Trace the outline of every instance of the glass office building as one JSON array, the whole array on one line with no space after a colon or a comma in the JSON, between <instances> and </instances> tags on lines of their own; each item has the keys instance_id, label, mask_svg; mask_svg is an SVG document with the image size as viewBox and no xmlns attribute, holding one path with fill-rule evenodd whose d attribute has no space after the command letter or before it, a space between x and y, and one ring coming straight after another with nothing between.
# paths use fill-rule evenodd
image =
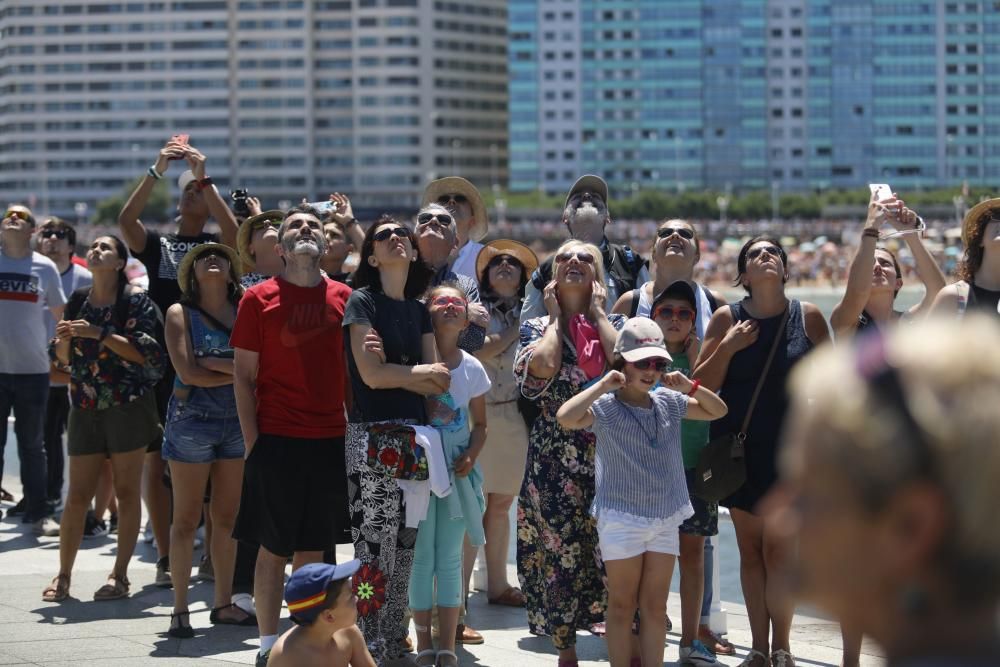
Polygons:
<instances>
[{"instance_id":1,"label":"glass office building","mask_svg":"<svg viewBox=\"0 0 1000 667\"><path fill-rule=\"evenodd\" d=\"M1000 4L992 1L768 0L513 0L509 3L510 57L510 189L562 192L583 172L602 173L619 193L642 187L678 190L703 187L795 191L858 187L872 181L887 181L900 190L948 185L995 183L1000 173L1000 84L995 82L1000 65Z\"/></svg>"}]
</instances>

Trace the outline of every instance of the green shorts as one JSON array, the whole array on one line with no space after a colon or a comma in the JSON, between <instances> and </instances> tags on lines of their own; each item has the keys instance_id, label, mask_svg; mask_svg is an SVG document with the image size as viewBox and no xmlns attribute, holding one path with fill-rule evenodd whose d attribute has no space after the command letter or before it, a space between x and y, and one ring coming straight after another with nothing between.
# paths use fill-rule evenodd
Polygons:
<instances>
[{"instance_id":1,"label":"green shorts","mask_svg":"<svg viewBox=\"0 0 1000 667\"><path fill-rule=\"evenodd\" d=\"M98 454L118 454L147 448L152 440L161 438L162 429L158 415L154 392L150 390L134 401L102 410L86 410L72 407L69 414L67 432L67 451L70 456Z\"/></svg>"}]
</instances>

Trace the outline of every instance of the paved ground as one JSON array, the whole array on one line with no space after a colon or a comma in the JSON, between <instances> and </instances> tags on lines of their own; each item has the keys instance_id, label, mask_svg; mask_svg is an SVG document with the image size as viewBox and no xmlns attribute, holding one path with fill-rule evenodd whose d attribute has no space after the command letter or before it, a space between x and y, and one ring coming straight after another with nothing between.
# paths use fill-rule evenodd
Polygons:
<instances>
[{"instance_id":1,"label":"paved ground","mask_svg":"<svg viewBox=\"0 0 1000 667\"><path fill-rule=\"evenodd\" d=\"M0 665L99 665L103 667L153 665L159 667L253 663L257 637L254 629L211 626L207 620L212 590L210 583L195 583L191 595L192 623L198 634L194 639L178 640L166 636L172 599L170 591L154 588L155 551L141 540L129 572L133 596L125 601L94 603L90 596L103 582L113 563L115 544L112 537L84 541L73 575L71 600L61 604L43 603L39 595L58 570L58 538L36 538L21 524L5 516L0 522ZM476 593L470 600L469 624L483 632L487 643L458 651L462 664L495 667L551 667L557 662L550 640L528 634L523 610L489 606L483 593ZM738 665L749 645L750 635L738 588L738 565L730 523L724 522L720 548L724 605L728 612L729 637L739 648L739 656L721 660L726 665ZM804 615L796 617L792 648L800 666L840 665L840 642L838 626L828 621ZM581 633L577 644L583 667L608 664L604 640ZM8 443L3 486L21 497L12 433ZM866 643L863 666L881 665L877 648ZM667 662L677 660L677 634L668 635ZM671 595L669 609L672 619L679 621L679 596ZM352 557L349 546L341 550L344 558ZM3 504L4 515L11 504Z\"/></svg>"}]
</instances>

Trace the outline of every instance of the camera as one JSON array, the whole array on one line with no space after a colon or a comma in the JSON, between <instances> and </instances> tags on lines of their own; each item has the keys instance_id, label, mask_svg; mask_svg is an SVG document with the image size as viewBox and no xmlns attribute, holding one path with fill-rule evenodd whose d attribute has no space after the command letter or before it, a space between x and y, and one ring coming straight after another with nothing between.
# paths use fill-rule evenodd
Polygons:
<instances>
[{"instance_id":1,"label":"camera","mask_svg":"<svg viewBox=\"0 0 1000 667\"><path fill-rule=\"evenodd\" d=\"M230 196L232 203L232 209L235 215L246 218L250 216L250 212L247 201L249 196L248 189L237 189L231 191Z\"/></svg>"}]
</instances>

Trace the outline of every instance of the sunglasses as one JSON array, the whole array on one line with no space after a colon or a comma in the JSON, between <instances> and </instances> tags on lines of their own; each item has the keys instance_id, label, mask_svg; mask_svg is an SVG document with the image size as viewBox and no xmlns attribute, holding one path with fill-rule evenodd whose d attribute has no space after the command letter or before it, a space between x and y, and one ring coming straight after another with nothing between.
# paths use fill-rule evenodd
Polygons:
<instances>
[{"instance_id":1,"label":"sunglasses","mask_svg":"<svg viewBox=\"0 0 1000 667\"><path fill-rule=\"evenodd\" d=\"M664 227L657 230L657 237L662 239L667 238L675 234L687 240L693 240L694 236L694 232L691 230L686 228L672 227Z\"/></svg>"},{"instance_id":2,"label":"sunglasses","mask_svg":"<svg viewBox=\"0 0 1000 667\"><path fill-rule=\"evenodd\" d=\"M457 296L450 296L442 295L434 298L431 302L432 305L438 307L442 307L454 306L460 308L465 308L467 304L466 300Z\"/></svg>"},{"instance_id":3,"label":"sunglasses","mask_svg":"<svg viewBox=\"0 0 1000 667\"><path fill-rule=\"evenodd\" d=\"M567 251L557 255L555 259L557 263L563 263L575 258L580 262L586 264L593 264L595 261L594 257L590 254L585 252L577 252Z\"/></svg>"},{"instance_id":4,"label":"sunglasses","mask_svg":"<svg viewBox=\"0 0 1000 667\"><path fill-rule=\"evenodd\" d=\"M220 251L214 250L209 250L201 253L197 256L196 261L201 261L205 260L209 258L215 258L220 260L229 261L228 256L224 253Z\"/></svg>"},{"instance_id":5,"label":"sunglasses","mask_svg":"<svg viewBox=\"0 0 1000 667\"><path fill-rule=\"evenodd\" d=\"M779 258L782 252L775 246L767 245L750 250L747 255L748 259L754 260L761 256L763 252Z\"/></svg>"},{"instance_id":6,"label":"sunglasses","mask_svg":"<svg viewBox=\"0 0 1000 667\"><path fill-rule=\"evenodd\" d=\"M468 200L464 195L458 194L446 194L439 197L437 201L438 204L446 204L452 200L459 204L463 204L468 202Z\"/></svg>"},{"instance_id":7,"label":"sunglasses","mask_svg":"<svg viewBox=\"0 0 1000 667\"><path fill-rule=\"evenodd\" d=\"M632 366L639 370L647 370L652 368L658 372L663 372L667 370L670 365L668 361L659 357L658 359L645 359L634 362L630 362Z\"/></svg>"},{"instance_id":8,"label":"sunglasses","mask_svg":"<svg viewBox=\"0 0 1000 667\"><path fill-rule=\"evenodd\" d=\"M418 215L417 219L418 225L427 225L436 221L438 227L447 227L451 225L454 219L449 215L444 213L435 213L425 212Z\"/></svg>"},{"instance_id":9,"label":"sunglasses","mask_svg":"<svg viewBox=\"0 0 1000 667\"><path fill-rule=\"evenodd\" d=\"M654 315L654 319L665 319L669 320L675 317L680 321L684 322L691 321L695 315L694 311L688 308L676 308L672 306L663 306L655 311Z\"/></svg>"},{"instance_id":10,"label":"sunglasses","mask_svg":"<svg viewBox=\"0 0 1000 667\"><path fill-rule=\"evenodd\" d=\"M492 268L497 267L505 263L512 268L524 268L521 262L515 258L509 255L499 255L490 260L488 267Z\"/></svg>"},{"instance_id":11,"label":"sunglasses","mask_svg":"<svg viewBox=\"0 0 1000 667\"><path fill-rule=\"evenodd\" d=\"M4 218L14 218L22 220L28 222L33 222L33 219L31 215L24 211L18 210L8 210L5 214Z\"/></svg>"},{"instance_id":12,"label":"sunglasses","mask_svg":"<svg viewBox=\"0 0 1000 667\"><path fill-rule=\"evenodd\" d=\"M408 228L400 226L400 227L382 229L373 236L374 241L379 242L385 241L389 239L393 236L404 239L410 239L411 235Z\"/></svg>"},{"instance_id":13,"label":"sunglasses","mask_svg":"<svg viewBox=\"0 0 1000 667\"><path fill-rule=\"evenodd\" d=\"M41 238L49 238L66 239L68 235L67 231L63 229L47 229L40 232Z\"/></svg>"}]
</instances>

